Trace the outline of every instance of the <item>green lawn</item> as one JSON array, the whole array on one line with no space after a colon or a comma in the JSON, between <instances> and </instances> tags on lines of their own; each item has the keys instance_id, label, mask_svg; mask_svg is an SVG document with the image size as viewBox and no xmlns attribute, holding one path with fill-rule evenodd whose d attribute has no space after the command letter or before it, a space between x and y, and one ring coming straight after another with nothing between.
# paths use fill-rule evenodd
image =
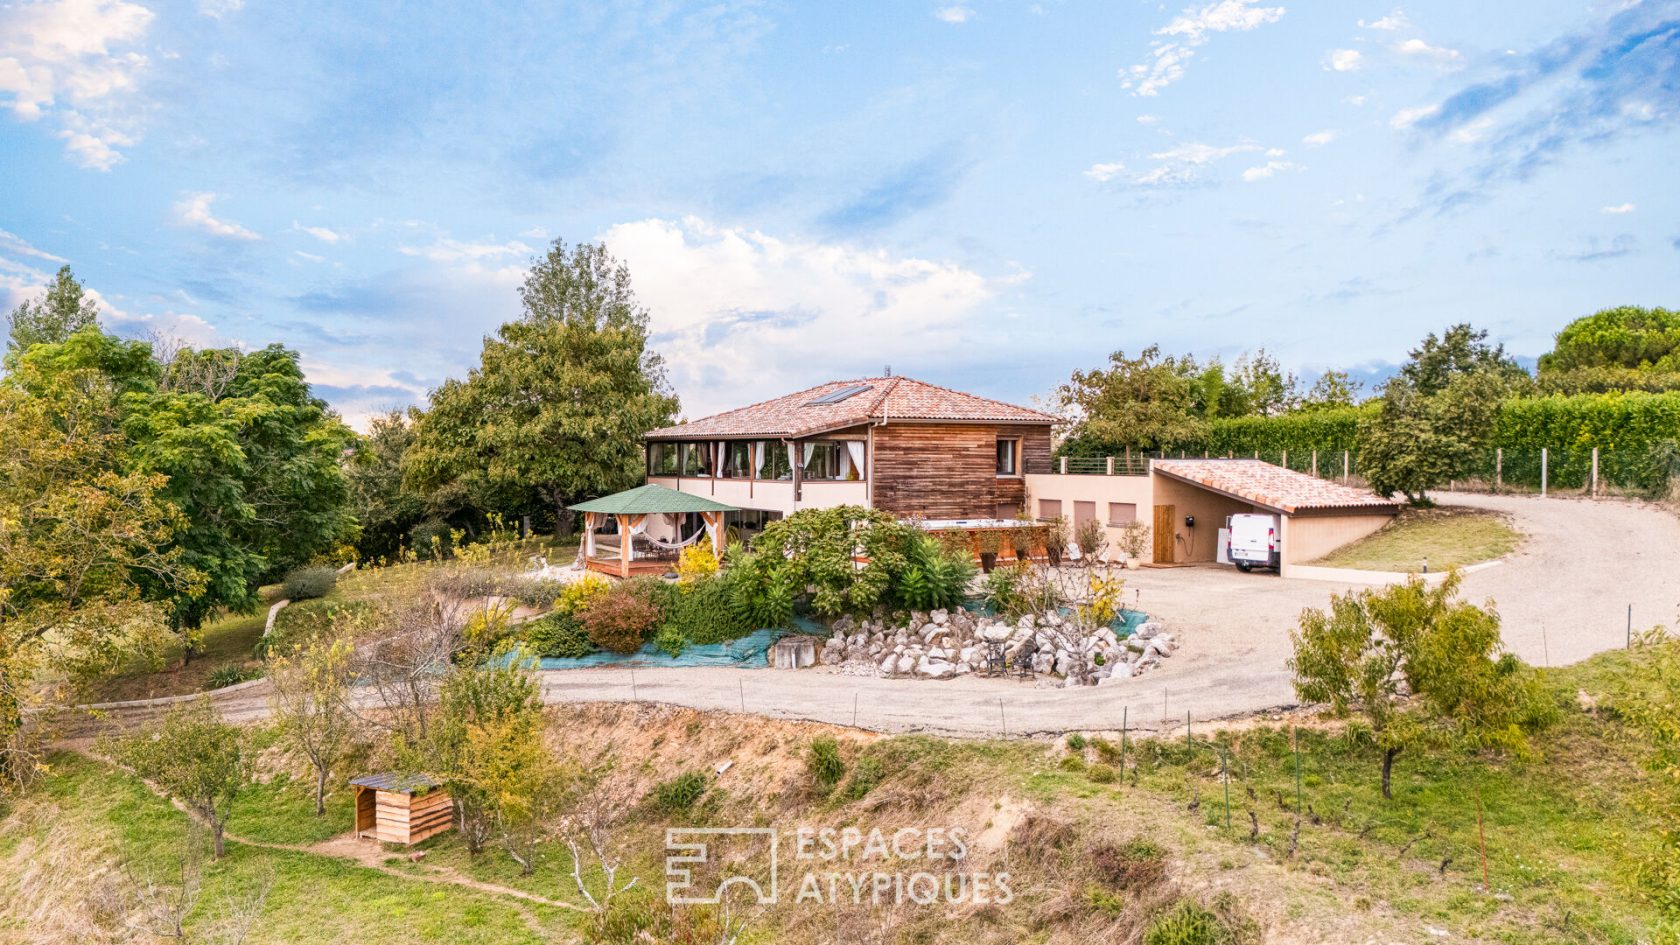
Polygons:
<instances>
[{"instance_id":1,"label":"green lawn","mask_svg":"<svg viewBox=\"0 0 1680 945\"><path fill-rule=\"evenodd\" d=\"M458 886L405 880L335 858L230 843L227 857L204 867L202 897L188 921L189 933L208 931L236 898L270 884L261 919L246 942L300 945L352 942L409 945L424 943L542 943L567 940L561 931L576 918L556 910ZM59 754L33 800L41 817L12 816L0 829L0 940L8 940L6 930L36 929L27 910L30 882L41 883L40 866L25 855L25 845L51 837L57 845L55 894L64 908L90 910L75 898L93 892L94 883L77 881L100 874L112 862L126 862L137 876L169 876L177 865L187 829L187 818L130 776L80 756ZM258 808L276 802L277 791L258 791L240 800L229 829L297 842L318 831L297 825L277 829L276 819L315 820L302 792L267 815ZM342 808L329 815L340 828L348 821Z\"/></svg>"},{"instance_id":2,"label":"green lawn","mask_svg":"<svg viewBox=\"0 0 1680 945\"><path fill-rule=\"evenodd\" d=\"M1500 514L1488 511L1453 508L1407 510L1378 532L1345 546L1312 564L1321 566L1378 571L1415 572L1423 570L1425 560L1430 571L1443 571L1500 558L1516 549L1523 538Z\"/></svg>"}]
</instances>

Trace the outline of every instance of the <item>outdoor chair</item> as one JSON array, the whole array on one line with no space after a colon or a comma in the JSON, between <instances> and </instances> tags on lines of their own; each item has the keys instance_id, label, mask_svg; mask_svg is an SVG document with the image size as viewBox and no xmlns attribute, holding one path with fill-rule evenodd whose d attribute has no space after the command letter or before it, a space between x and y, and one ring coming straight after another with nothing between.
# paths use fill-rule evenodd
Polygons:
<instances>
[{"instance_id":1,"label":"outdoor chair","mask_svg":"<svg viewBox=\"0 0 1680 945\"><path fill-rule=\"evenodd\" d=\"M1038 649L1035 643L1029 641L1022 646L1017 655L1015 662L1016 673L1020 679L1033 679L1035 674L1034 662Z\"/></svg>"},{"instance_id":2,"label":"outdoor chair","mask_svg":"<svg viewBox=\"0 0 1680 945\"><path fill-rule=\"evenodd\" d=\"M1005 644L1001 642L987 642L986 646L985 665L985 673L988 677L1008 675L1008 668Z\"/></svg>"}]
</instances>

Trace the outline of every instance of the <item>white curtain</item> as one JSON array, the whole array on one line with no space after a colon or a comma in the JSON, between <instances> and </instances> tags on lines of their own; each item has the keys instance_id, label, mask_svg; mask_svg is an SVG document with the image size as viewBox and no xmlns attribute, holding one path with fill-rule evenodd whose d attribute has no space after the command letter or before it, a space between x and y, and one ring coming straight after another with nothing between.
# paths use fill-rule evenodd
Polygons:
<instances>
[{"instance_id":1,"label":"white curtain","mask_svg":"<svg viewBox=\"0 0 1680 945\"><path fill-rule=\"evenodd\" d=\"M796 445L789 442L786 446L789 469L789 476L792 477L792 471L799 466L796 453Z\"/></svg>"},{"instance_id":2,"label":"white curtain","mask_svg":"<svg viewBox=\"0 0 1680 945\"><path fill-rule=\"evenodd\" d=\"M585 558L594 558L596 551L596 529L599 523L597 513L585 512Z\"/></svg>"},{"instance_id":3,"label":"white curtain","mask_svg":"<svg viewBox=\"0 0 1680 945\"><path fill-rule=\"evenodd\" d=\"M644 533L650 516L644 515L630 517L630 523L629 534L621 536L621 541L628 543L629 555L633 560L636 556L634 537Z\"/></svg>"},{"instance_id":4,"label":"white curtain","mask_svg":"<svg viewBox=\"0 0 1680 945\"><path fill-rule=\"evenodd\" d=\"M723 441L717 441L715 445L716 447L714 476L718 478L722 478L725 472L727 460L727 444Z\"/></svg>"},{"instance_id":5,"label":"white curtain","mask_svg":"<svg viewBox=\"0 0 1680 945\"><path fill-rule=\"evenodd\" d=\"M754 474L755 478L762 478L764 468L768 452L768 444L762 441L759 441L754 444Z\"/></svg>"},{"instance_id":6,"label":"white curtain","mask_svg":"<svg viewBox=\"0 0 1680 945\"><path fill-rule=\"evenodd\" d=\"M854 440L845 442L852 469L856 471L857 477L861 479L864 473L863 465L864 461L864 442Z\"/></svg>"},{"instance_id":7,"label":"white curtain","mask_svg":"<svg viewBox=\"0 0 1680 945\"><path fill-rule=\"evenodd\" d=\"M716 517L708 516L704 517L706 535L708 541L712 542L712 546L715 551L716 545L717 530L722 520L721 515Z\"/></svg>"}]
</instances>

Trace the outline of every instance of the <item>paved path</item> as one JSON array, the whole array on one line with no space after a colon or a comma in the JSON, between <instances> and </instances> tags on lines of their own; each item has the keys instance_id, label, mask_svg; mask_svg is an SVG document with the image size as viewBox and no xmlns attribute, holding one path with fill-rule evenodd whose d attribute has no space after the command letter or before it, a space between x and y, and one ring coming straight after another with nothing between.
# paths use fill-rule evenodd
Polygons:
<instances>
[{"instance_id":1,"label":"paved path","mask_svg":"<svg viewBox=\"0 0 1680 945\"><path fill-rule=\"evenodd\" d=\"M1040 690L1030 683L969 677L940 682L852 677L815 669L797 672L719 667L636 669L609 668L544 672L544 700L553 703L641 700L840 724L891 732L920 731L951 735L990 736L1120 728L1182 729L1187 710L1199 722L1292 706L1289 633L1303 607L1320 607L1345 586L1333 581L1295 580L1210 566L1136 571L1127 576L1127 601L1165 620L1184 645L1159 668L1136 678L1097 687ZM1504 511L1529 540L1503 564L1466 575L1464 592L1473 600L1493 599L1502 615L1507 646L1529 663L1561 665L1625 644L1628 605L1632 603L1635 628L1675 622L1680 602L1680 518L1651 505L1624 501L1449 494L1439 501ZM216 698L228 717L242 721L267 715L267 684Z\"/></svg>"}]
</instances>

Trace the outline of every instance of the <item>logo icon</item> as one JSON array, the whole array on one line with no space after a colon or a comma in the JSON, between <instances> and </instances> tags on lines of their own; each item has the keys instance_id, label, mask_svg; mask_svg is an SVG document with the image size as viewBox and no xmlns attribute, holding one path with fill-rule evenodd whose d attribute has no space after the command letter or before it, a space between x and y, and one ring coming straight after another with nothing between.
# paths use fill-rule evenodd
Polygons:
<instances>
[{"instance_id":1,"label":"logo icon","mask_svg":"<svg viewBox=\"0 0 1680 945\"><path fill-rule=\"evenodd\" d=\"M777 878L778 837L775 829L754 827L721 827L717 828L668 828L666 834L666 901L672 905L704 905L720 903L729 887L736 885L751 889L758 905L776 904L778 895ZM744 871L747 867L769 865L768 887Z\"/></svg>"}]
</instances>

